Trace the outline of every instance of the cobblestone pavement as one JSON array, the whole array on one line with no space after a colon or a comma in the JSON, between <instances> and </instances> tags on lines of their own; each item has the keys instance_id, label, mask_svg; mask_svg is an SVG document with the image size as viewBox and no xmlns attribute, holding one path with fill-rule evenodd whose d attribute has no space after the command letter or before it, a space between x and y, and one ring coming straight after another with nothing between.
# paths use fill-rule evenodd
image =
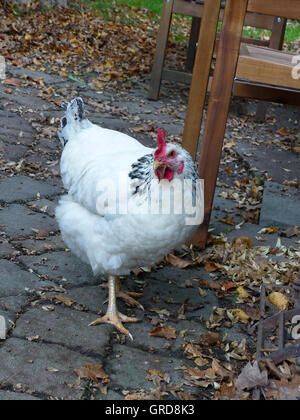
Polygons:
<instances>
[{"instance_id":1,"label":"cobblestone pavement","mask_svg":"<svg viewBox=\"0 0 300 420\"><path fill-rule=\"evenodd\" d=\"M211 279L211 274L199 267L179 269L169 265L157 267L138 276L132 275L123 280L127 288L144 293L140 300L146 311L128 308L120 301L120 310L139 317L142 322L129 326L135 341L125 340L111 326L87 327L96 318L107 296L107 290L101 287L102 278L93 276L89 267L82 263L68 251L60 236L54 213L58 197L63 191L58 165L61 149L56 135L57 119L62 113L58 98L69 99L79 94L88 104L89 117L93 122L128 133L146 144L154 144L150 135L156 127L164 128L174 139L182 133L187 99L187 88L165 84L159 102L147 101L147 84L141 82L129 90L96 92L87 86L60 78L10 67L8 77L23 81L21 86L0 85L0 204L0 319L5 319L6 337L0 343L0 399L75 399L90 398L123 400L127 392L148 391L155 386L147 377L150 369L162 372L169 389L164 398L179 398L178 390L201 399L205 389L185 383L182 366L194 366L181 349L183 341L196 339L206 330L205 325L214 307L221 305L213 291L208 290L205 299L197 291L199 279ZM245 224L240 231L231 232L230 237L245 235L254 238L261 227L273 225L288 226L299 224L299 189L286 187L283 197L280 185L284 179L300 179L299 156L264 143L267 137L280 137L275 131L284 126L293 132L300 117L296 109L273 106L269 112L277 117L262 124L249 123L242 126L231 124L228 129L227 138L234 134L246 137L250 140L235 145L240 158L236 171L267 171L274 181L266 183L261 222L261 226ZM110 381L93 388L90 381L80 380L74 370L89 363L95 365L102 365ZM159 318L177 329L177 338L170 340L148 335ZM231 203L217 196L212 221L215 232L228 231L228 226L218 222ZM238 326L218 331L229 341L246 339L250 346L254 344L253 338ZM255 105L234 101L231 117L242 111L249 114ZM193 310L178 318L178 310L187 299ZM271 234L267 241L275 245L278 236ZM228 184L230 175L224 172L224 182Z\"/></svg>"}]
</instances>

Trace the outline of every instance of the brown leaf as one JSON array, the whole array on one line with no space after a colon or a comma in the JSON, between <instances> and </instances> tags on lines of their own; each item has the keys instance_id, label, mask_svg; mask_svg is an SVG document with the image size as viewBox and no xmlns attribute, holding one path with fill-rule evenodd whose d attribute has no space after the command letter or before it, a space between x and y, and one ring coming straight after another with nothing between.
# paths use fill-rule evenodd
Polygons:
<instances>
[{"instance_id":1,"label":"brown leaf","mask_svg":"<svg viewBox=\"0 0 300 420\"><path fill-rule=\"evenodd\" d=\"M222 342L222 336L219 334L212 331L208 331L202 334L201 333L199 342L209 347L216 346L220 346Z\"/></svg>"},{"instance_id":2,"label":"brown leaf","mask_svg":"<svg viewBox=\"0 0 300 420\"><path fill-rule=\"evenodd\" d=\"M279 232L279 229L274 227L268 227L270 228L265 228L260 231L259 233L266 234L271 234Z\"/></svg>"},{"instance_id":3,"label":"brown leaf","mask_svg":"<svg viewBox=\"0 0 300 420\"><path fill-rule=\"evenodd\" d=\"M4 80L3 84L10 86L22 86L22 81L18 79L14 78L12 78Z\"/></svg>"},{"instance_id":4,"label":"brown leaf","mask_svg":"<svg viewBox=\"0 0 300 420\"><path fill-rule=\"evenodd\" d=\"M276 131L276 133L281 135L284 136L289 136L291 134L290 130L289 130L284 127L282 127Z\"/></svg>"},{"instance_id":5,"label":"brown leaf","mask_svg":"<svg viewBox=\"0 0 300 420\"><path fill-rule=\"evenodd\" d=\"M300 375L297 375L295 371L292 378L290 381L284 378L283 377L280 381L276 380L272 380L268 386L264 390L267 398L272 398L278 400L299 400L300 396Z\"/></svg>"},{"instance_id":6,"label":"brown leaf","mask_svg":"<svg viewBox=\"0 0 300 420\"><path fill-rule=\"evenodd\" d=\"M209 272L213 272L219 269L219 267L215 262L208 260L205 261L204 269Z\"/></svg>"},{"instance_id":7,"label":"brown leaf","mask_svg":"<svg viewBox=\"0 0 300 420\"><path fill-rule=\"evenodd\" d=\"M300 146L295 146L292 148L295 153L300 154ZM298 185L299 187L299 182Z\"/></svg>"},{"instance_id":8,"label":"brown leaf","mask_svg":"<svg viewBox=\"0 0 300 420\"><path fill-rule=\"evenodd\" d=\"M151 331L149 333L150 336L162 337L168 339L176 339L176 330L174 327L163 325L164 326L159 326L155 328Z\"/></svg>"},{"instance_id":9,"label":"brown leaf","mask_svg":"<svg viewBox=\"0 0 300 420\"><path fill-rule=\"evenodd\" d=\"M298 226L292 226L294 227L290 227L284 231L281 232L281 236L283 236L289 238L293 237L294 236L298 236L299 232L298 230Z\"/></svg>"},{"instance_id":10,"label":"brown leaf","mask_svg":"<svg viewBox=\"0 0 300 420\"><path fill-rule=\"evenodd\" d=\"M206 366L209 362L208 361L203 354L200 346L192 343L184 343L181 348L184 352L186 355L188 359L193 359L195 364L200 367Z\"/></svg>"},{"instance_id":11,"label":"brown leaf","mask_svg":"<svg viewBox=\"0 0 300 420\"><path fill-rule=\"evenodd\" d=\"M235 221L233 217L231 218L225 217L221 219L220 218L220 222L227 224L232 226L235 225Z\"/></svg>"},{"instance_id":12,"label":"brown leaf","mask_svg":"<svg viewBox=\"0 0 300 420\"><path fill-rule=\"evenodd\" d=\"M292 180L290 181L287 180L283 182L283 185L288 186L289 186L293 187L298 188L300 185L299 181L295 180ZM299 153L300 151L300 146L299 148Z\"/></svg>"},{"instance_id":13,"label":"brown leaf","mask_svg":"<svg viewBox=\"0 0 300 420\"><path fill-rule=\"evenodd\" d=\"M43 239L49 237L49 232L48 232L44 230L39 230L37 233L36 238L39 239Z\"/></svg>"},{"instance_id":14,"label":"brown leaf","mask_svg":"<svg viewBox=\"0 0 300 420\"><path fill-rule=\"evenodd\" d=\"M207 288L211 290L215 290L216 291L221 290L221 285L216 282L212 280L200 280L199 283L200 286Z\"/></svg>"},{"instance_id":15,"label":"brown leaf","mask_svg":"<svg viewBox=\"0 0 300 420\"><path fill-rule=\"evenodd\" d=\"M52 294L51 299L55 299L60 301L64 303L67 307L70 307L76 302L71 299L67 297L59 295L53 295Z\"/></svg>"},{"instance_id":16,"label":"brown leaf","mask_svg":"<svg viewBox=\"0 0 300 420\"><path fill-rule=\"evenodd\" d=\"M178 395L181 401L182 400L196 400L196 398L193 398L191 395L191 393L185 393L181 391L180 392L179 390Z\"/></svg>"},{"instance_id":17,"label":"brown leaf","mask_svg":"<svg viewBox=\"0 0 300 420\"><path fill-rule=\"evenodd\" d=\"M78 368L74 369L75 373L82 379L87 379L91 380L96 383L98 383L98 379L102 379L102 383L106 383L110 381L108 376L105 372L102 364L96 365L91 364L93 363L89 363L85 365Z\"/></svg>"},{"instance_id":18,"label":"brown leaf","mask_svg":"<svg viewBox=\"0 0 300 420\"><path fill-rule=\"evenodd\" d=\"M224 289L226 293L230 290L235 288L237 287L236 284L230 281L223 281L221 284L222 289Z\"/></svg>"},{"instance_id":19,"label":"brown leaf","mask_svg":"<svg viewBox=\"0 0 300 420\"><path fill-rule=\"evenodd\" d=\"M171 264L177 268L181 268L182 269L194 264L194 262L185 260L172 254L168 254L166 258L167 261Z\"/></svg>"}]
</instances>

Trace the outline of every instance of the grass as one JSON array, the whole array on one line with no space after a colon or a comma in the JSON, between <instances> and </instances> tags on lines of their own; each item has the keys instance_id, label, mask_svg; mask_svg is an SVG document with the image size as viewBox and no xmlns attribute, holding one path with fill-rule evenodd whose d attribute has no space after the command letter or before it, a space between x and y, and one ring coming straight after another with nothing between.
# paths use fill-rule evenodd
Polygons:
<instances>
[{"instance_id":1,"label":"grass","mask_svg":"<svg viewBox=\"0 0 300 420\"><path fill-rule=\"evenodd\" d=\"M88 0L88 1L93 3L94 7L100 12L107 12L107 11L110 7L111 9L112 3L117 3L115 4L120 5L124 4L130 7L136 7L148 9L154 12L155 13L160 14L162 9L163 1L164 0L113 0L115 1L107 0Z\"/></svg>"},{"instance_id":2,"label":"grass","mask_svg":"<svg viewBox=\"0 0 300 420\"><path fill-rule=\"evenodd\" d=\"M116 12L124 15L125 19L129 8L141 8L149 10L151 13L147 15L154 21L159 21L163 4L163 0L85 0L87 3L92 4L94 8L108 20L114 19ZM285 42L288 44L299 43L300 35L300 23L296 21L288 21L285 37ZM243 34L244 36L259 39L266 39L270 37L271 31L257 28L245 27ZM185 30L182 34L178 33L175 37L175 40L181 42L186 42ZM218 27L221 28L221 23ZM139 19L137 19L138 24Z\"/></svg>"},{"instance_id":3,"label":"grass","mask_svg":"<svg viewBox=\"0 0 300 420\"><path fill-rule=\"evenodd\" d=\"M158 21L160 17L162 9L163 0L85 0L85 3L89 4L99 12L105 19L110 20L114 20L117 11L121 19L128 20L128 10L138 8L144 9L150 12L148 14L152 20ZM139 21L139 19L136 20Z\"/></svg>"}]
</instances>

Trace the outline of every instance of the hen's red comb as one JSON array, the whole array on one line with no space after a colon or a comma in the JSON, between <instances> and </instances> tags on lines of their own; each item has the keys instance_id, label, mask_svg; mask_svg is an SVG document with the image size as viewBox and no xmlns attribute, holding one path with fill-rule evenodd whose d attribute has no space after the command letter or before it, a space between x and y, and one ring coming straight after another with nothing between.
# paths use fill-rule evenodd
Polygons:
<instances>
[{"instance_id":1,"label":"hen's red comb","mask_svg":"<svg viewBox=\"0 0 300 420\"><path fill-rule=\"evenodd\" d=\"M166 132L162 129L157 129L157 139L158 149L160 150L164 148L165 148L166 144L166 140L165 142L166 136Z\"/></svg>"},{"instance_id":2,"label":"hen's red comb","mask_svg":"<svg viewBox=\"0 0 300 420\"><path fill-rule=\"evenodd\" d=\"M166 147L166 143L165 138L166 140L166 135L165 131L161 129L157 129L157 141L158 147L155 152L154 157L155 155L155 159L159 159L164 155Z\"/></svg>"}]
</instances>

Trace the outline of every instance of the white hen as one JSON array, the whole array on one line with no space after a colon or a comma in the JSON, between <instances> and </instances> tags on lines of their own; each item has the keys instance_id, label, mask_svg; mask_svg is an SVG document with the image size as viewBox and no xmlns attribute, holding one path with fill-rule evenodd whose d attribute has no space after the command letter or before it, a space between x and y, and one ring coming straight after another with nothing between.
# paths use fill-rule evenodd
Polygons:
<instances>
[{"instance_id":1,"label":"white hen","mask_svg":"<svg viewBox=\"0 0 300 420\"><path fill-rule=\"evenodd\" d=\"M128 274L132 269L155 264L171 251L192 236L197 226L188 222L186 210L183 205L183 201L198 203L196 224L203 222L203 206L199 206L202 191L198 187L198 172L190 155L181 146L165 143L165 133L158 129L158 148L154 149L145 147L136 140L122 133L102 128L84 118L84 105L81 98L76 98L67 105L66 114L62 119L59 137L64 147L61 160L61 171L63 182L68 194L62 197L56 211L56 215L64 241L77 256L91 266L94 274L103 273L108 274L109 282L109 304L107 314L92 324L107 323L115 325L119 330L132 338L121 322L137 322L137 318L130 318L118 312L116 304L116 297L125 295L120 289L118 276Z\"/></svg>"}]
</instances>

